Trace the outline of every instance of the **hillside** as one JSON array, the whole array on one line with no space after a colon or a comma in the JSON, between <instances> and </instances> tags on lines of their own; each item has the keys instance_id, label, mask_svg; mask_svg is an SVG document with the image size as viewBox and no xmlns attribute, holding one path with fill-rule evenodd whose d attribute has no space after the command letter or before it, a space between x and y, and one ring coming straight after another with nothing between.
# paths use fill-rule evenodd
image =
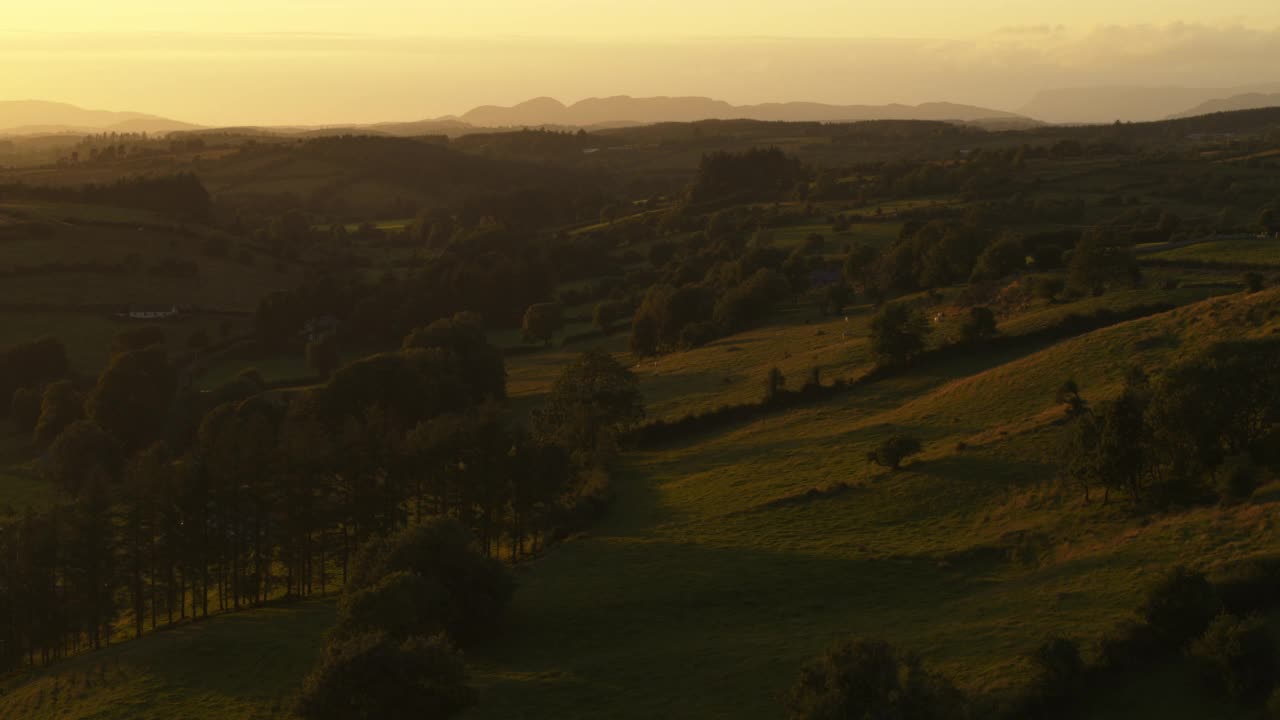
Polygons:
<instances>
[{"instance_id":1,"label":"hillside","mask_svg":"<svg viewBox=\"0 0 1280 720\"><path fill-rule=\"evenodd\" d=\"M1187 110L1172 116L1173 118L1190 117L1209 114L1280 106L1280 93L1246 93L1223 98L1219 98L1207 101Z\"/></svg>"},{"instance_id":2,"label":"hillside","mask_svg":"<svg viewBox=\"0 0 1280 720\"><path fill-rule=\"evenodd\" d=\"M1020 681L1021 655L1054 631L1088 640L1128 614L1154 576L1191 557L1210 567L1274 547L1280 507L1273 492L1239 506L1134 516L1122 506L1084 505L1076 490L1059 482L1055 468L1062 412L1052 397L1063 377L1078 377L1091 403L1115 394L1125 369L1136 360L1156 368L1219 338L1267 335L1280 329L1280 288L1251 295L1233 294L1099 330L1046 347L914 371L811 406L798 408L661 449L629 454L619 476L614 513L590 532L517 569L520 591L501 638L469 652L483 699L472 718L777 717L778 698L801 661L844 633L873 634L919 650L968 689L998 693ZM222 717L286 717L287 699L307 669L327 612L322 604L272 608L181 626L43 670L6 692L3 708L29 718ZM867 464L866 450L897 429L909 429L925 440L925 453L897 474ZM250 631L262 662L227 674L205 672L244 642ZM1180 706L1189 720L1206 707L1193 692ZM514 363L513 375L542 360L540 354ZM791 346L785 334L777 334L775 353ZM658 379L645 376L650 391L664 392ZM725 343L771 342L743 335ZM1112 699L1134 708L1130 695Z\"/></svg>"},{"instance_id":3,"label":"hillside","mask_svg":"<svg viewBox=\"0 0 1280 720\"><path fill-rule=\"evenodd\" d=\"M64 103L30 100L17 101L0 101L0 135L29 135L72 132L162 133L173 131L194 129L199 126L144 113L91 110Z\"/></svg>"},{"instance_id":4,"label":"hillside","mask_svg":"<svg viewBox=\"0 0 1280 720\"><path fill-rule=\"evenodd\" d=\"M1049 89L1038 92L1026 105L1018 109L1020 113L1046 121L1057 123L1110 123L1118 120L1126 122L1154 121L1172 116L1189 116L1197 113L1187 110L1198 105L1245 93L1275 93L1280 86L1272 83L1231 88L1216 88L1112 86Z\"/></svg>"}]
</instances>

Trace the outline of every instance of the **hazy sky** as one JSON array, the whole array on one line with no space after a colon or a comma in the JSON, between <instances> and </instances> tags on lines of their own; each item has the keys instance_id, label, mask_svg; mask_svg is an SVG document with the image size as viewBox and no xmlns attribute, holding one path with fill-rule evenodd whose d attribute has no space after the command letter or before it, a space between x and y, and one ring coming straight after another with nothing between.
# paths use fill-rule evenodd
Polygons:
<instances>
[{"instance_id":1,"label":"hazy sky","mask_svg":"<svg viewBox=\"0 0 1280 720\"><path fill-rule=\"evenodd\" d=\"M543 94L570 101L596 95L708 95L739 103L793 100L856 103L955 101L1015 110L1045 87L1112 84L1232 86L1280 79L1280 0L1077 0L1051 4L1038 0L644 0L452 0L447 2L399 0L9 0L0 19L0 99L53 99L96 108L139 110L202 123L322 123L412 119L462 112L479 103L509 104Z\"/></svg>"}]
</instances>

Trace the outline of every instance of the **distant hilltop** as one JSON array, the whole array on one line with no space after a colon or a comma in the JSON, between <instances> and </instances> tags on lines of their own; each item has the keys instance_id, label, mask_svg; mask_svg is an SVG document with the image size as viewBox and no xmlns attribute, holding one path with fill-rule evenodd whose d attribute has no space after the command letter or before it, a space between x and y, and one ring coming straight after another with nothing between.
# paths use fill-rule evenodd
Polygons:
<instances>
[{"instance_id":1,"label":"distant hilltop","mask_svg":"<svg viewBox=\"0 0 1280 720\"><path fill-rule=\"evenodd\" d=\"M1172 117L1186 117L1228 110L1252 109L1270 104L1229 106L1231 99L1251 95L1280 93L1280 82L1229 88L1192 88L1176 86L1155 87L1133 86L1107 86L1051 89L1038 92L1031 101L1018 110L1025 115L1052 123L1075 123L1090 124L1115 122L1156 121ZM1225 103L1215 109L1203 109L1216 103Z\"/></svg>"},{"instance_id":2,"label":"distant hilltop","mask_svg":"<svg viewBox=\"0 0 1280 720\"><path fill-rule=\"evenodd\" d=\"M470 125L482 127L558 126L595 126L620 123L652 124L662 122L688 122L717 119L743 119L767 121L809 121L832 122L895 119L972 122L987 120L1031 120L1018 114L988 108L943 102L935 102L916 105L836 105L808 102L795 102L737 105L705 97L645 97L615 96L603 98L590 98L568 105L550 97L540 97L509 107L491 105L478 107L456 118Z\"/></svg>"},{"instance_id":3,"label":"distant hilltop","mask_svg":"<svg viewBox=\"0 0 1280 720\"><path fill-rule=\"evenodd\" d=\"M200 126L151 115L134 112L121 112L86 109L65 103L34 100L0 101L0 133L18 135L65 133L91 133L108 132L131 133L158 133L196 129Z\"/></svg>"}]
</instances>

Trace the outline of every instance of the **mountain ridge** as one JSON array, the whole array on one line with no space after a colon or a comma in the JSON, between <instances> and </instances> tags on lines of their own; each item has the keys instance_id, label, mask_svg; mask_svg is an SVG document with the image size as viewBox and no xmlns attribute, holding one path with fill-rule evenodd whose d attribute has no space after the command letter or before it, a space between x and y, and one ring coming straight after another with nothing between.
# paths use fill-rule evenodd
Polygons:
<instances>
[{"instance_id":1,"label":"mountain ridge","mask_svg":"<svg viewBox=\"0 0 1280 720\"><path fill-rule=\"evenodd\" d=\"M737 105L703 96L665 96L637 97L619 95L587 98L568 105L549 97L539 97L510 106L482 105L455 118L477 127L509 127L551 125L587 126L621 122L650 123L727 119L826 122L894 119L909 120L970 121L999 119L1010 120L1033 120L1028 117L1007 111L949 102L929 102L916 105L899 104L873 105L839 105L801 101Z\"/></svg>"}]
</instances>

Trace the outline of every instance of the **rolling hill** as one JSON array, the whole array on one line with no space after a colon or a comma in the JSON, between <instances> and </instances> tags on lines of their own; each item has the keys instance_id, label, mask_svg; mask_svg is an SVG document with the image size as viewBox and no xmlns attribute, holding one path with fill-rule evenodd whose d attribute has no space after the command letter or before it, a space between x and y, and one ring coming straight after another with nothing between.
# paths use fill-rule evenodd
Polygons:
<instances>
[{"instance_id":1,"label":"rolling hill","mask_svg":"<svg viewBox=\"0 0 1280 720\"><path fill-rule=\"evenodd\" d=\"M1246 93L1207 101L1171 117L1180 118L1226 112L1275 107L1280 107L1280 92L1275 93Z\"/></svg>"},{"instance_id":2,"label":"rolling hill","mask_svg":"<svg viewBox=\"0 0 1280 720\"><path fill-rule=\"evenodd\" d=\"M1154 121L1176 115L1191 114L1184 111L1199 104L1244 93L1268 93L1280 91L1280 83L1232 88L1214 88L1113 86L1047 89L1036 94L1030 102L1018 110L1023 114L1053 123L1109 123L1118 120L1127 122Z\"/></svg>"},{"instance_id":3,"label":"rolling hill","mask_svg":"<svg viewBox=\"0 0 1280 720\"><path fill-rule=\"evenodd\" d=\"M33 135L66 132L85 132L156 133L197 129L197 125L141 113L91 110L64 103L30 100L17 101L0 101L0 135Z\"/></svg>"}]
</instances>

